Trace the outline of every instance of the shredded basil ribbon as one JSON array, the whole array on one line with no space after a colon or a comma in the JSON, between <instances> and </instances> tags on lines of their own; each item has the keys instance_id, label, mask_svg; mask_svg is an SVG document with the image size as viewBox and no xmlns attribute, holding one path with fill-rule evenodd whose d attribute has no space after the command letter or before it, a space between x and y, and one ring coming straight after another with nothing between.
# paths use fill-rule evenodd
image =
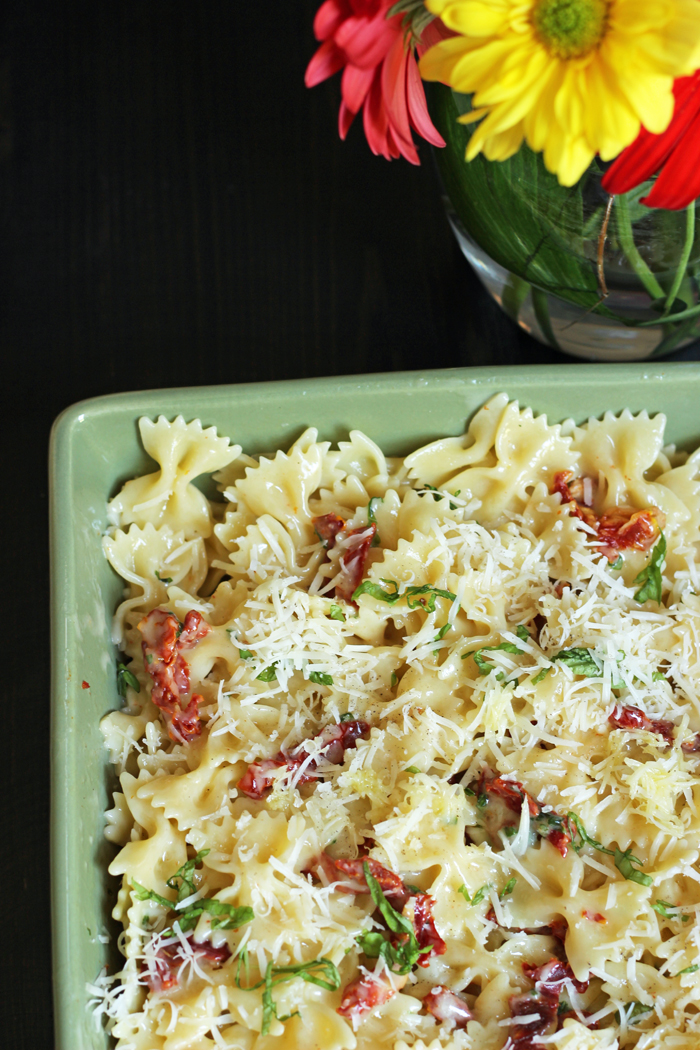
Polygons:
<instances>
[{"instance_id":1,"label":"shredded basil ribbon","mask_svg":"<svg viewBox=\"0 0 700 1050\"><path fill-rule=\"evenodd\" d=\"M662 531L660 537L652 552L649 563L638 575L633 582L635 586L640 585L634 596L635 600L641 603L651 600L661 603L663 583L662 578L662 573L667 547L665 536Z\"/></svg>"}]
</instances>

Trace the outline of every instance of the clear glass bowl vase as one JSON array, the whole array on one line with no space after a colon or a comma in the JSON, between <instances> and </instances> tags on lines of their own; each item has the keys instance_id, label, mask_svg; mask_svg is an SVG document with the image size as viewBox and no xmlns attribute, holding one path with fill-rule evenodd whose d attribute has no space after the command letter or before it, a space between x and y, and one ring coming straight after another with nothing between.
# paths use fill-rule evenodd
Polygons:
<instances>
[{"instance_id":1,"label":"clear glass bowl vase","mask_svg":"<svg viewBox=\"0 0 700 1050\"><path fill-rule=\"evenodd\" d=\"M523 145L515 156L504 162L487 161L481 154L467 164L465 153L471 130L456 119L471 109L470 98L436 83L429 91L431 114L447 145L434 151L449 219L462 251L489 292L509 316L539 340L576 357L616 362L661 357L700 337L700 236L696 236L696 205L680 212L649 208L640 203L652 184L647 182L630 193L611 198L600 185L605 166L596 160L574 187L560 187L556 177L545 169L542 158Z\"/></svg>"}]
</instances>

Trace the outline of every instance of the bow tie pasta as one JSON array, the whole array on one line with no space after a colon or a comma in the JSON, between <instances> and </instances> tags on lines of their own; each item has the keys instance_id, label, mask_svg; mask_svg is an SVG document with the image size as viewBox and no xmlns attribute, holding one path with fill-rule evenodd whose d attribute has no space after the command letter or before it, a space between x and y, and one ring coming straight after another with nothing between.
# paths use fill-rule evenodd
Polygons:
<instances>
[{"instance_id":1,"label":"bow tie pasta","mask_svg":"<svg viewBox=\"0 0 700 1050\"><path fill-rule=\"evenodd\" d=\"M123 969L90 985L96 1018L105 1020L120 1050L529 1050L548 1045L569 1050L700 1047L700 451L688 457L663 444L664 417L606 414L601 420L553 425L498 394L476 414L463 437L445 437L401 459L387 458L370 438L356 431L335 450L311 427L287 450L254 458L198 422L141 420L142 439L160 471L127 482L112 502L104 552L127 586L114 618L122 708L105 716L101 727L121 784L107 817L106 836L119 847L109 871L123 880L113 914L123 925ZM212 470L222 499L209 502L191 481Z\"/></svg>"}]
</instances>

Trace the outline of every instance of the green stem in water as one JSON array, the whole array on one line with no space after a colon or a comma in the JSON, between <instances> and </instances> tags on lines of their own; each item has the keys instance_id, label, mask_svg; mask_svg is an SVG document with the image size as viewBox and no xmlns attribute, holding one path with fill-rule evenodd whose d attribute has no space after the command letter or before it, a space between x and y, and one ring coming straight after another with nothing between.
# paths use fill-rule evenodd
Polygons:
<instances>
[{"instance_id":1,"label":"green stem in water","mask_svg":"<svg viewBox=\"0 0 700 1050\"><path fill-rule=\"evenodd\" d=\"M628 261L653 300L664 298L664 292L647 264L640 254L635 244L630 219L627 195L621 194L615 197L615 210L619 240L625 255Z\"/></svg>"},{"instance_id":2,"label":"green stem in water","mask_svg":"<svg viewBox=\"0 0 700 1050\"><path fill-rule=\"evenodd\" d=\"M532 285L532 300L534 311L542 333L549 344L557 350L561 350L551 325L547 297L547 293Z\"/></svg>"},{"instance_id":3,"label":"green stem in water","mask_svg":"<svg viewBox=\"0 0 700 1050\"><path fill-rule=\"evenodd\" d=\"M501 302L502 307L507 314L513 321L517 322L520 310L525 299L531 287L529 283L514 274L509 274L508 280L504 286L502 293Z\"/></svg>"},{"instance_id":4,"label":"green stem in water","mask_svg":"<svg viewBox=\"0 0 700 1050\"><path fill-rule=\"evenodd\" d=\"M679 262L672 286L666 299L664 310L664 317L668 314L674 303L687 267L694 242L695 230L695 204L693 200L686 210L686 236Z\"/></svg>"}]
</instances>

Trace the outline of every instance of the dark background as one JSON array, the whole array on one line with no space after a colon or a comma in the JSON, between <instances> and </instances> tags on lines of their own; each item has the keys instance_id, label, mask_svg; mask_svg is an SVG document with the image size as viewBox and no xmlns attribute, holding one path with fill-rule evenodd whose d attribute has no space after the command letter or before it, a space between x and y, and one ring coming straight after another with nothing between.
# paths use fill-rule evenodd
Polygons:
<instances>
[{"instance_id":1,"label":"dark background","mask_svg":"<svg viewBox=\"0 0 700 1050\"><path fill-rule=\"evenodd\" d=\"M124 390L410 369L570 360L532 341L492 304L462 257L444 218L429 151L421 147L422 167L373 158L357 125L344 145L337 140L338 78L309 92L303 86L304 69L315 48L311 27L317 0L244 4L237 0L135 0L35 3L6 0L0 15L0 324L4 492L3 650L2 729L2 938L0 990L4 1006L0 1044L18 1050L41 1050L53 1046L49 906L49 714L48 581L46 452L51 422L64 407L82 398ZM674 356L700 360L698 344Z\"/></svg>"}]
</instances>

